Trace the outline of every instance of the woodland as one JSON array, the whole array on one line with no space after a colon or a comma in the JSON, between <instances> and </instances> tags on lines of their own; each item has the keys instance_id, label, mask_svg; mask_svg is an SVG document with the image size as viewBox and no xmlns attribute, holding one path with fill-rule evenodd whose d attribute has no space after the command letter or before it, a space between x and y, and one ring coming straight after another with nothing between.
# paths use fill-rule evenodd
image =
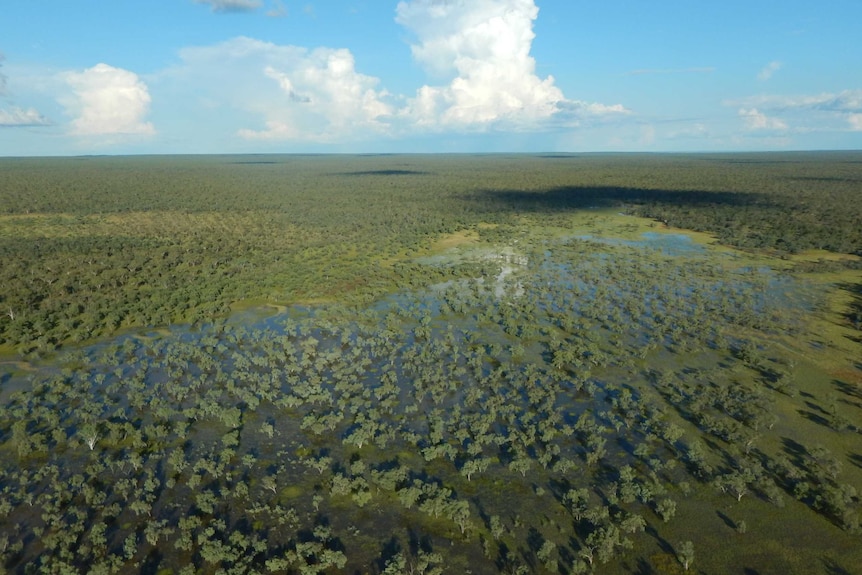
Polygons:
<instances>
[{"instance_id":1,"label":"woodland","mask_svg":"<svg viewBox=\"0 0 862 575\"><path fill-rule=\"evenodd\" d=\"M0 158L0 573L266 574L367 574L862 573L862 151L749 154L287 155Z\"/></svg>"}]
</instances>

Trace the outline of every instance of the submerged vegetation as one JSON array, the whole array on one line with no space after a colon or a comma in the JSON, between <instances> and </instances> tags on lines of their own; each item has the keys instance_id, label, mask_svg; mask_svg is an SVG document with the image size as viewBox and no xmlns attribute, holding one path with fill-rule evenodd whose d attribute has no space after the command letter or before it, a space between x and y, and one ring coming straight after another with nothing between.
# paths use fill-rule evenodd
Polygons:
<instances>
[{"instance_id":1,"label":"submerged vegetation","mask_svg":"<svg viewBox=\"0 0 862 575\"><path fill-rule=\"evenodd\" d=\"M862 563L862 335L859 322L862 278L862 155L848 154L700 156L257 156L1 160L2 339L7 358L0 369L0 569L15 573L517 573L850 572Z\"/></svg>"}]
</instances>

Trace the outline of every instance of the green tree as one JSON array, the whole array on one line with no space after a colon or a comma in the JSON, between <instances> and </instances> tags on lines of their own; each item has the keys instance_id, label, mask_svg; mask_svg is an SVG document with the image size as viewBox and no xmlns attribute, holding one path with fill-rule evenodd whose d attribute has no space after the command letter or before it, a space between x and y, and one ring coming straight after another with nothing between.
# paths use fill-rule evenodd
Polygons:
<instances>
[{"instance_id":1,"label":"green tree","mask_svg":"<svg viewBox=\"0 0 862 575\"><path fill-rule=\"evenodd\" d=\"M682 565L685 571L689 569L694 560L695 555L694 552L694 544L690 541L683 541L677 547L676 552L677 558Z\"/></svg>"},{"instance_id":2,"label":"green tree","mask_svg":"<svg viewBox=\"0 0 862 575\"><path fill-rule=\"evenodd\" d=\"M564 503L576 521L580 521L587 511L589 507L589 502L590 498L589 491L585 488L578 489L570 489L564 496Z\"/></svg>"},{"instance_id":3,"label":"green tree","mask_svg":"<svg viewBox=\"0 0 862 575\"><path fill-rule=\"evenodd\" d=\"M656 513L661 517L664 522L668 522L676 514L677 503L672 499L666 498L656 503Z\"/></svg>"}]
</instances>

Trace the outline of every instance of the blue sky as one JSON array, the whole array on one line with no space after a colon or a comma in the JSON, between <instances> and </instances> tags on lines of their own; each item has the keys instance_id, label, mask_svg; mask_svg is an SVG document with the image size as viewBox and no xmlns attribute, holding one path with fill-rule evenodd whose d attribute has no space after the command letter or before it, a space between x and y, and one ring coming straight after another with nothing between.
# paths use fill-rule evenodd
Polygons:
<instances>
[{"instance_id":1,"label":"blue sky","mask_svg":"<svg viewBox=\"0 0 862 575\"><path fill-rule=\"evenodd\" d=\"M582 0L344 0L296 2L286 0L4 0L0 15L0 156L153 153L599 151L725 151L822 149L862 149L862 1L826 0L817 3L794 0L700 1Z\"/></svg>"}]
</instances>

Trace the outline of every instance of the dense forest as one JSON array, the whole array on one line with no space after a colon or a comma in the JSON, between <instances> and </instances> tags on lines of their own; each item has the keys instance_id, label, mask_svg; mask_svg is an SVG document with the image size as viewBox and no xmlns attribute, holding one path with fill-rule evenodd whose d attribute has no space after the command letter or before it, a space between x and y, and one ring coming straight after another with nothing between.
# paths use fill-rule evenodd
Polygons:
<instances>
[{"instance_id":1,"label":"dense forest","mask_svg":"<svg viewBox=\"0 0 862 575\"><path fill-rule=\"evenodd\" d=\"M862 550L862 152L722 155L241 156L0 159L0 565L9 573L436 573L859 573Z\"/></svg>"}]
</instances>

